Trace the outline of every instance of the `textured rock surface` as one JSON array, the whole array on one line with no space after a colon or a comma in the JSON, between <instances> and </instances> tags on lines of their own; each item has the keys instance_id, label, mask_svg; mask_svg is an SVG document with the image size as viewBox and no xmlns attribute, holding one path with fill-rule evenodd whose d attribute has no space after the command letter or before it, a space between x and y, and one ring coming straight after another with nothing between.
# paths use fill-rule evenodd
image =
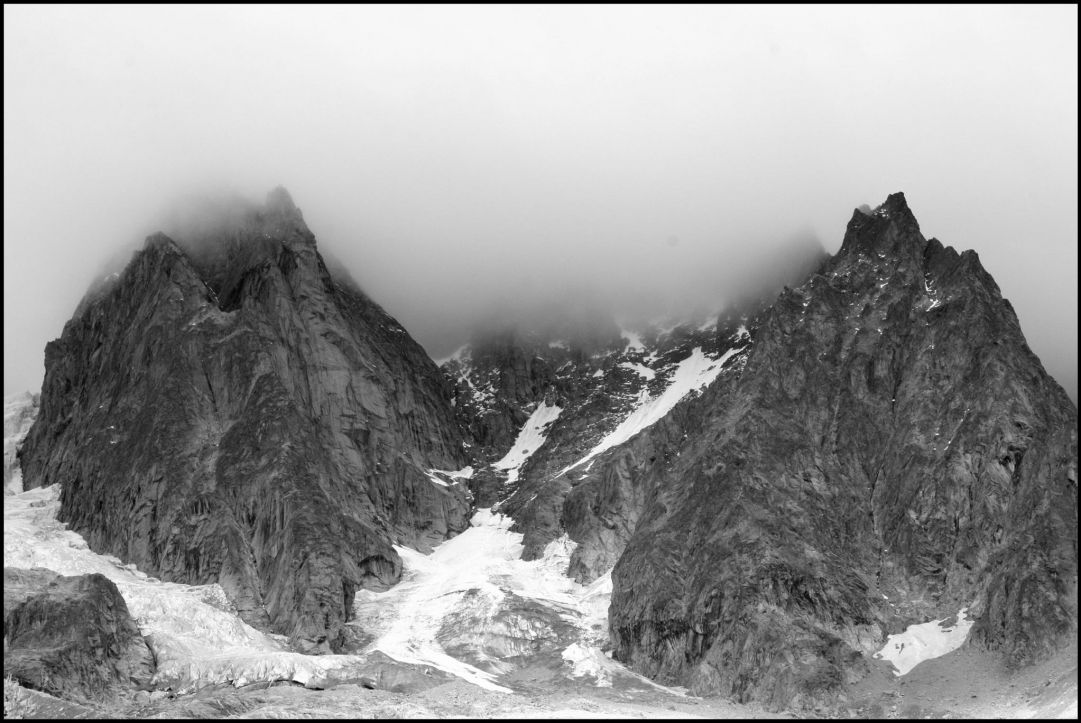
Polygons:
<instances>
[{"instance_id":1,"label":"textured rock surface","mask_svg":"<svg viewBox=\"0 0 1081 723\"><path fill-rule=\"evenodd\" d=\"M23 570L4 568L4 673L23 685L77 701L103 701L134 685L148 685L154 673L153 657L115 584L100 574L61 576L43 569Z\"/></svg>"},{"instance_id":2,"label":"textured rock surface","mask_svg":"<svg viewBox=\"0 0 1081 723\"><path fill-rule=\"evenodd\" d=\"M250 623L267 626L314 650L338 649L356 589L392 585L402 569L393 542L426 549L467 526L470 503L464 485L435 485L425 472L431 468L453 470L464 466L463 436L453 416L446 380L404 329L346 279L330 277L300 213L280 188L263 207L243 209L226 222L204 228L177 243L162 235L152 236L123 272L87 295L60 338L47 346L41 411L19 454L27 485L62 484L60 519L84 536L93 550L115 555L162 579L193 584L220 582Z\"/></svg>"},{"instance_id":3,"label":"textured rock surface","mask_svg":"<svg viewBox=\"0 0 1081 723\"><path fill-rule=\"evenodd\" d=\"M779 707L810 705L835 698L846 682L856 680L885 633L971 606L975 640L1016 664L1035 660L1076 632L1077 515L1077 410L1027 347L1012 309L972 251L960 254L924 237L900 193L871 213L855 212L840 252L797 289L787 290L758 320L754 343L741 374L723 377L690 406L691 430L662 469L637 472L654 476L641 517L614 571L610 622L616 657L658 680Z\"/></svg>"},{"instance_id":4,"label":"textured rock surface","mask_svg":"<svg viewBox=\"0 0 1081 723\"><path fill-rule=\"evenodd\" d=\"M699 315L693 322L631 324L635 330L623 329L610 319L592 319L592 332L580 328L577 333L557 329L480 336L442 367L456 383L457 409L478 435L478 469L470 483L480 507L496 504L516 521L515 531L524 532L525 560L540 557L546 545L566 532L577 544L569 573L579 582L590 582L611 569L630 536L655 478L648 470L663 468L686 432L684 425L698 423L683 412L694 393L653 424L654 433L638 435L582 463L588 454L624 421L674 384L680 365L697 352L714 361L732 353L722 374L732 374L746 360L742 350L752 342L747 317L754 307L747 305L718 314ZM529 453L515 480L494 467L483 466L504 454L540 404L559 406L560 412L547 428L543 444ZM499 435L485 435L483 430L502 429Z\"/></svg>"}]
</instances>

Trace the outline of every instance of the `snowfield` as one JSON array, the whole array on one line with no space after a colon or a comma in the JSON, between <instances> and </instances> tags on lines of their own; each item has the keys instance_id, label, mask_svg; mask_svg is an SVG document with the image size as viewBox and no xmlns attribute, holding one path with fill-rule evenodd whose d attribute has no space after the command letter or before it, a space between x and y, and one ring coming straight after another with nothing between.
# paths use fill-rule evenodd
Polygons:
<instances>
[{"instance_id":1,"label":"snowfield","mask_svg":"<svg viewBox=\"0 0 1081 723\"><path fill-rule=\"evenodd\" d=\"M957 614L955 622L945 626L946 618L909 626L904 632L888 636L885 646L873 657L889 661L896 669L895 674L899 677L907 674L921 662L942 656L959 648L965 641L974 621L966 618L968 608L962 608Z\"/></svg>"},{"instance_id":2,"label":"snowfield","mask_svg":"<svg viewBox=\"0 0 1081 723\"><path fill-rule=\"evenodd\" d=\"M743 347L730 349L717 359L708 356L697 346L691 354L676 366L664 391L656 397L651 397L647 388L641 391L633 409L620 423L583 457L560 471L557 477L585 464L606 451L625 443L641 431L663 418L688 394L699 392L715 380L728 360L742 351Z\"/></svg>"},{"instance_id":3,"label":"snowfield","mask_svg":"<svg viewBox=\"0 0 1081 723\"><path fill-rule=\"evenodd\" d=\"M507 472L506 484L511 484L517 481L521 467L528 459L546 440L548 428L558 417L563 410L557 406L549 406L546 401L538 405L530 417L523 426L510 450L499 460L493 463L493 467Z\"/></svg>"},{"instance_id":4,"label":"snowfield","mask_svg":"<svg viewBox=\"0 0 1081 723\"><path fill-rule=\"evenodd\" d=\"M59 487L55 485L23 492L20 485L4 498L4 565L19 568L44 568L63 575L103 574L116 584L157 661L154 687L185 694L210 685L229 684L239 687L258 682L287 681L319 686L329 680L354 678L375 650L402 662L429 665L496 693L512 693L498 678L515 667L504 659L527 654L539 645L555 646L567 661L567 675L592 678L600 685L609 685L617 672L645 681L600 652L607 639L607 611L611 593L610 573L583 587L565 575L575 544L565 536L551 543L540 561L521 561L522 534L510 532L511 518L481 509L472 518L472 527L427 555L399 546L405 569L402 582L385 593L361 591L356 595L354 625L376 638L361 655L306 655L290 651L284 637L265 634L243 622L219 584L196 586L163 582L114 557L92 552L83 538L58 521ZM547 428L563 410L543 403L537 409L500 465L513 474L544 441ZM6 477L14 466L14 452L32 421L29 395L5 401L5 461ZM427 471L433 483L446 485L471 477L472 468ZM448 630L456 632L456 658L442 648Z\"/></svg>"},{"instance_id":5,"label":"snowfield","mask_svg":"<svg viewBox=\"0 0 1081 723\"><path fill-rule=\"evenodd\" d=\"M228 683L238 687L255 682L290 680L305 685L344 673L359 662L358 656L309 656L289 651L284 643L249 626L240 619L219 584L196 586L162 582L111 556L93 553L83 538L55 519L59 506L59 487L55 485L4 497L4 565L9 567L49 569L62 575L102 574L115 583L157 660L157 672L152 683L159 689L171 688L176 693L191 692L208 685Z\"/></svg>"},{"instance_id":6,"label":"snowfield","mask_svg":"<svg viewBox=\"0 0 1081 723\"><path fill-rule=\"evenodd\" d=\"M48 569L63 575L103 574L115 583L155 655L158 669L152 684L181 694L218 684L244 685L283 680L319 686L330 680L357 677L371 652L380 651L401 662L428 665L494 692L513 693L497 679L514 667L502 659L527 653L538 644L561 645L569 676L593 678L598 686L608 686L619 673L678 696L683 691L661 687L633 673L600 651L607 639L607 613L611 592L610 573L585 587L564 575L575 544L564 536L549 545L542 560L521 561L522 535L508 531L513 520L485 509L476 512L470 529L438 546L429 556L398 546L406 570L400 584L383 593L360 591L356 596L354 624L378 636L362 655L305 655L289 651L283 639L263 633L242 622L219 584L196 586L162 582L113 557L91 552L84 539L56 520L60 489L55 485L4 497L4 564L10 567ZM449 627L467 633L464 649L472 662L449 655L437 640ZM523 600L541 607L541 612L507 614L507 606ZM549 619L562 620L566 629L556 630Z\"/></svg>"},{"instance_id":7,"label":"snowfield","mask_svg":"<svg viewBox=\"0 0 1081 723\"><path fill-rule=\"evenodd\" d=\"M548 545L542 558L532 561L521 560L523 534L509 531L514 520L485 508L476 512L468 530L436 547L429 556L397 546L405 567L402 582L385 592L360 591L356 595L354 624L379 634L365 652L379 651L401 662L433 666L492 691L512 692L497 682L498 674L511 669L505 659L528 653L540 644L558 641L572 677L592 676L600 686L610 685L614 672L640 678L600 652L607 639L607 611L611 594L610 573L583 587L565 575L575 544L564 535ZM472 663L450 656L439 640L451 637ZM514 614L524 600L546 611L532 615ZM468 620L468 632L458 630L448 635L447 624ZM553 619L566 624L561 632L552 623Z\"/></svg>"}]
</instances>

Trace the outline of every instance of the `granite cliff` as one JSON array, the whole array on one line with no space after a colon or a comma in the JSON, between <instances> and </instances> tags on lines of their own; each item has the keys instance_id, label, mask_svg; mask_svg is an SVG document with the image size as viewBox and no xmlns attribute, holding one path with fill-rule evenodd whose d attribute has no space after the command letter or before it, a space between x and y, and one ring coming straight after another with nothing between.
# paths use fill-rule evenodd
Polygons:
<instances>
[{"instance_id":1,"label":"granite cliff","mask_svg":"<svg viewBox=\"0 0 1081 723\"><path fill-rule=\"evenodd\" d=\"M59 338L48 345L40 412L19 453L27 487L60 483L62 490L60 519L84 536L95 551L115 555L162 579L193 584L220 582L248 621L288 636L303 649L330 651L347 644L344 626L358 588L384 589L398 581L402 564L392 545L400 542L424 550L468 526L468 489L429 470L457 470L465 464L464 436L453 416L448 386L437 368L401 326L346 278L331 278L299 211L283 189L276 189L263 207L245 208L228 223L207 228L187 239L153 235L125 269L88 294Z\"/></svg>"},{"instance_id":2,"label":"granite cliff","mask_svg":"<svg viewBox=\"0 0 1081 723\"><path fill-rule=\"evenodd\" d=\"M961 254L923 235L902 194L895 194L873 212L855 211L840 251L799 287L787 291L755 320L755 340L741 372L712 385L687 413L692 419L674 457L656 472L633 533L614 570L610 622L616 657L660 680L684 682L696 691L762 701L774 707L812 705L834 700L845 684L859 678L873 649L909 623L966 612L976 620L972 640L1016 665L1038 659L1075 634L1077 565L1077 410L1027 346L1013 310L971 250Z\"/></svg>"},{"instance_id":3,"label":"granite cliff","mask_svg":"<svg viewBox=\"0 0 1081 723\"><path fill-rule=\"evenodd\" d=\"M1040 659L1076 631L1076 408L1027 346L1012 308L971 250L961 254L923 235L902 194L894 194L879 208L854 211L840 251L769 303L731 310L710 322L647 328L591 349L561 340L480 340L444 367L458 383L459 407L529 430L536 414L544 429L510 475L496 462L475 475L476 490L515 518L529 560L564 533L576 544L568 573L586 583L614 568L609 630L616 658L658 681L780 708L830 705L867 672L870 656L909 624L966 613L976 621L971 640L1015 666ZM679 383L696 355L715 370L688 387ZM488 393L503 386L529 390L511 397Z\"/></svg>"}]
</instances>

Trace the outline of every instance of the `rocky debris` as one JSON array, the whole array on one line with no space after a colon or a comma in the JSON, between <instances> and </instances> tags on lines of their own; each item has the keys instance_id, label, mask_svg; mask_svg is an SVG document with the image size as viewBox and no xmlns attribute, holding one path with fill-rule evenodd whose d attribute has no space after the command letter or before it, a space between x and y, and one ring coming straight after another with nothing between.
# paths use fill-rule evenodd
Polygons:
<instances>
[{"instance_id":1,"label":"rocky debris","mask_svg":"<svg viewBox=\"0 0 1081 723\"><path fill-rule=\"evenodd\" d=\"M194 584L221 583L247 622L287 635L302 649L324 652L340 648L356 589L384 589L398 580L402 566L393 543L427 549L468 526L470 504L465 484L439 485L428 478L428 469L454 470L465 466L464 438L450 406L450 391L438 369L401 326L345 277L331 278L298 211L281 188L261 207L234 209L215 225L194 227L186 237L151 236L121 274L89 292L60 338L47 344L41 411L19 454L27 486L62 485L60 519L85 537L92 550L122 559L163 580Z\"/></svg>"},{"instance_id":2,"label":"rocky debris","mask_svg":"<svg viewBox=\"0 0 1081 723\"><path fill-rule=\"evenodd\" d=\"M1076 633L1077 410L1026 345L1015 315L975 256L925 240L901 193L870 213L854 212L841 251L798 288L786 290L761 317L743 373L722 378L689 407L688 436L648 486L643 512L614 571L610 623L616 658L661 682L686 684L695 692L812 710L835 699L845 685L865 675L868 656L885 637L910 623L950 616L966 604L977 621L971 637L1015 664L1038 659ZM647 434L664 439L667 429L655 425Z\"/></svg>"},{"instance_id":3,"label":"rocky debris","mask_svg":"<svg viewBox=\"0 0 1081 723\"><path fill-rule=\"evenodd\" d=\"M82 703L109 700L137 685L147 686L154 673L154 659L115 584L102 575L61 576L43 569L24 570L5 567L4 572L4 672L21 685Z\"/></svg>"}]
</instances>

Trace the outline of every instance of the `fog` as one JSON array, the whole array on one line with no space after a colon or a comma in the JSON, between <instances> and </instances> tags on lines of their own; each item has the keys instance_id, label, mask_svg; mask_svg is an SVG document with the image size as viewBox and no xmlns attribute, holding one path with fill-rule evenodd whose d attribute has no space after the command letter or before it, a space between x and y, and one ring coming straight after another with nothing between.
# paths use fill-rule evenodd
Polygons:
<instances>
[{"instance_id":1,"label":"fog","mask_svg":"<svg viewBox=\"0 0 1081 723\"><path fill-rule=\"evenodd\" d=\"M4 394L41 388L45 342L57 337L94 278L164 225L186 197L263 199L277 185L286 186L325 253L332 255L437 358L461 343L479 318L587 298L635 314L679 313L720 303L780 279L820 250L836 253L852 210L903 190L925 234L961 250L973 248L1017 311L1027 339L1050 373L1077 399L1077 6L1013 7L586 7L6 7L4 13Z\"/></svg>"}]
</instances>

